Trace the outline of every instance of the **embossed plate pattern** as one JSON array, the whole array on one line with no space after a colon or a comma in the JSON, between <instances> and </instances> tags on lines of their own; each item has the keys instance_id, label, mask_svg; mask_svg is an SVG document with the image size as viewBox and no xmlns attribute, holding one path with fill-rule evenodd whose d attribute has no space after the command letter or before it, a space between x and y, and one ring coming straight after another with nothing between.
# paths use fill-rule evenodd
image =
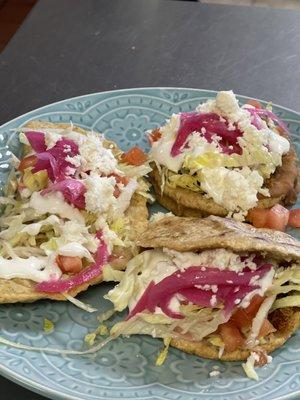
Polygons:
<instances>
[{"instance_id":1,"label":"embossed plate pattern","mask_svg":"<svg viewBox=\"0 0 300 400\"><path fill-rule=\"evenodd\" d=\"M99 353L87 356L61 356L15 349L0 344L0 373L20 384L53 399L82 399L86 400L115 399L211 400L300 399L300 354L298 333L289 340L287 345L274 353L273 363L259 370L260 382L245 379L240 363L226 363L201 359L181 352L175 349L170 350L168 359L162 367L155 367L155 360L161 343L149 337L132 337L128 339L119 339L111 343ZM171 113L192 110L198 104L215 95L215 92L193 89L159 88L143 88L99 93L73 98L43 107L13 120L0 128L0 183L3 188L9 169L8 161L12 152L18 155L21 151L14 129L33 119L42 119L54 122L71 122L82 127L102 132L125 150L136 144L147 150L148 145L144 132L161 124ZM72 304L42 301L31 304L0 305L0 324L2 337L33 346L75 349L83 349L82 337L97 326L96 315L87 313L76 308ZM300 114L275 105L274 110L288 125L299 155ZM98 307L100 313L110 306L101 298L111 286L104 284L81 295L80 299ZM42 327L45 316L55 323L55 332L46 334ZM210 378L208 373L218 366L221 373L218 378ZM240 96L241 103L247 98Z\"/></svg>"}]
</instances>

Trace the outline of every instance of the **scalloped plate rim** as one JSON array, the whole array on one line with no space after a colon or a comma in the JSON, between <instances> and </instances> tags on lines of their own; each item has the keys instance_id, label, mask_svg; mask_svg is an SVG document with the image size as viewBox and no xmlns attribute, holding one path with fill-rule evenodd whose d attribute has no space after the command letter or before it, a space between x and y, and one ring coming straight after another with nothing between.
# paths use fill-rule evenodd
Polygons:
<instances>
[{"instance_id":1,"label":"scalloped plate rim","mask_svg":"<svg viewBox=\"0 0 300 400\"><path fill-rule=\"evenodd\" d=\"M51 106L57 105L66 101L78 100L81 98L89 96L94 96L99 95L104 93L107 94L118 92L123 92L145 90L179 90L198 91L202 91L209 92L213 94L219 92L217 90L197 88L181 87L163 86L161 87L144 87L126 88L120 89L99 91L85 94L64 99L52 102L53 103L46 104L35 109L33 109L10 120L1 125L0 124L0 129L5 128L9 124L14 122L18 119L26 116L34 112L39 111L46 107ZM294 110L287 107L282 106L276 103L272 103L273 106L277 107L298 115L300 118L300 111L298 112ZM257 100L261 102L268 103L268 100L264 100L259 98L242 95L238 93L234 92L238 97L245 99L250 99Z\"/></svg>"},{"instance_id":2,"label":"scalloped plate rim","mask_svg":"<svg viewBox=\"0 0 300 400\"><path fill-rule=\"evenodd\" d=\"M5 129L8 125L12 124L18 120L31 115L33 113L41 111L48 107L58 105L68 101L72 102L78 100L91 96L91 97L103 94L125 93L125 92L129 94L136 91L150 90L151 91L164 90L206 92L213 94L217 93L217 90L216 90L182 87L162 86L160 87L143 87L127 88L94 92L59 100L42 106L29 111L10 120L1 125L0 130ZM59 391L43 385L29 378L26 378L19 373L14 371L3 365L0 365L0 374L6 378L30 390L43 396L47 396L52 399L80 400L84 398L60 392ZM281 400L298 400L300 393L300 389L299 391L280 396L272 399ZM300 117L300 113L287 107L272 103L272 105ZM265 103L269 102L265 100L247 96L236 93L237 96L242 99L254 99ZM149 394L140 399L150 399ZM154 398L160 399L159 395ZM126 396L122 398L126 400Z\"/></svg>"}]
</instances>

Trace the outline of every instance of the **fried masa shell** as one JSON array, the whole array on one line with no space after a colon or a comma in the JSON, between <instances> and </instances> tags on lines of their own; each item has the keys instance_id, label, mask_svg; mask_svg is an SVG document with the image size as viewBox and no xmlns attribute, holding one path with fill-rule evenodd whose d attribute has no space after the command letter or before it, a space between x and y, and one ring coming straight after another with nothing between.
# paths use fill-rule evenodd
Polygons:
<instances>
[{"instance_id":1,"label":"fried masa shell","mask_svg":"<svg viewBox=\"0 0 300 400\"><path fill-rule=\"evenodd\" d=\"M146 230L138 241L138 245L144 248L155 248L166 247L180 252L219 248L225 248L236 252L247 251L253 251L262 252L280 260L300 261L300 242L286 233L265 229L257 229L249 225L229 219L211 216L204 219L194 218L165 217L155 222L151 222ZM270 353L283 345L286 341L300 326L300 307L289 307L282 309L277 309L268 317L277 330L266 338L266 343L260 345L259 347ZM250 353L249 349L240 349L230 352L224 351L221 357L219 357L219 348L211 344L205 339L199 342L171 339L171 345L188 353L207 358L231 361L246 360Z\"/></svg>"},{"instance_id":2,"label":"fried masa shell","mask_svg":"<svg viewBox=\"0 0 300 400\"><path fill-rule=\"evenodd\" d=\"M41 299L66 300L64 296L60 294L54 294L39 292L35 290L36 282L27 279L15 278L9 280L0 278L0 303L31 302ZM132 198L129 206L125 214L129 220L130 229L129 236L130 240L134 240L146 229L148 218L147 199L142 195L135 193ZM32 121L25 125L28 128L35 130L47 128L65 128L69 126L68 124L54 124L49 122L39 121ZM101 275L86 283L82 284L73 289L68 292L69 295L74 296L81 292L87 290L89 286L96 285L102 281L102 275ZM129 259L135 255L133 249L125 249L124 263L118 262L117 266L112 266L117 269L124 269ZM112 150L116 156L121 153L116 144L112 142L107 141L107 146L113 147ZM86 135L86 131L81 128L74 126L73 130Z\"/></svg>"},{"instance_id":3,"label":"fried masa shell","mask_svg":"<svg viewBox=\"0 0 300 400\"><path fill-rule=\"evenodd\" d=\"M158 202L176 215L189 217L192 216L204 217L210 215L225 216L229 213L224 207L214 202L214 200L206 197L201 193L195 192L189 189L179 187L173 188L166 183L162 193L161 189L162 180L156 165L152 163L153 170L150 174L151 183L153 184ZM282 157L282 163L265 183L264 187L270 190L270 197L258 196L258 202L256 207L261 208L269 208L276 204L281 203L285 205L292 205L296 203L298 189L297 184L299 171L297 154L291 142L289 152ZM283 136L290 141L289 137L283 133L279 133Z\"/></svg>"}]
</instances>

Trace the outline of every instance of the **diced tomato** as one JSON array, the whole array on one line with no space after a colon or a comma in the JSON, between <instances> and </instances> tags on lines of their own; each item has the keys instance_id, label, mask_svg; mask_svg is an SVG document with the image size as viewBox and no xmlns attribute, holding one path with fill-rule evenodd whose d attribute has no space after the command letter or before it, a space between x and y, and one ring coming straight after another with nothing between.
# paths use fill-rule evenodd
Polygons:
<instances>
[{"instance_id":1,"label":"diced tomato","mask_svg":"<svg viewBox=\"0 0 300 400\"><path fill-rule=\"evenodd\" d=\"M28 168L31 167L32 167L36 164L37 158L35 155L31 155L31 156L26 157L21 160L18 169L19 171L23 171Z\"/></svg>"},{"instance_id":2,"label":"diced tomato","mask_svg":"<svg viewBox=\"0 0 300 400\"><path fill-rule=\"evenodd\" d=\"M244 328L251 328L253 321L253 319L256 315L264 299L265 298L257 295L255 295L250 304L246 309L238 308L236 312L232 316L229 322L230 324L228 328L228 323L222 325L223 334L227 334L227 330L232 336L233 334L238 345L243 345L240 336L243 338L241 333ZM271 333L277 331L267 318L265 318L260 330L258 337L264 337ZM240 337L234 328L234 325L239 331ZM220 325L219 331L223 339L222 332ZM227 347L229 346L231 349L231 341ZM225 328L225 333L223 332ZM226 343L224 339L222 340Z\"/></svg>"},{"instance_id":3,"label":"diced tomato","mask_svg":"<svg viewBox=\"0 0 300 400\"><path fill-rule=\"evenodd\" d=\"M122 184L125 186L129 183L129 178L125 176L121 176L117 174L113 173L108 176L111 177L111 176L115 177L116 181L117 184L121 183ZM116 184L115 189L113 194L115 198L118 198L120 196L121 192L121 191L117 185Z\"/></svg>"},{"instance_id":4,"label":"diced tomato","mask_svg":"<svg viewBox=\"0 0 300 400\"><path fill-rule=\"evenodd\" d=\"M279 204L274 205L269 211L266 222L266 227L272 229L282 231L284 231L288 223L289 219L289 210Z\"/></svg>"},{"instance_id":5,"label":"diced tomato","mask_svg":"<svg viewBox=\"0 0 300 400\"><path fill-rule=\"evenodd\" d=\"M300 209L294 209L289 212L289 216L288 225L294 228L300 228Z\"/></svg>"},{"instance_id":6,"label":"diced tomato","mask_svg":"<svg viewBox=\"0 0 300 400\"><path fill-rule=\"evenodd\" d=\"M248 218L252 225L257 228L261 228L266 227L267 220L269 212L269 210L268 209L254 208L255 209L251 209L248 213Z\"/></svg>"},{"instance_id":7,"label":"diced tomato","mask_svg":"<svg viewBox=\"0 0 300 400\"><path fill-rule=\"evenodd\" d=\"M289 214L290 214L289 210L279 204L277 204L270 209L266 209L254 208L248 212L248 218L251 223L257 228L267 228L282 231L284 231L288 223L289 219Z\"/></svg>"},{"instance_id":8,"label":"diced tomato","mask_svg":"<svg viewBox=\"0 0 300 400\"><path fill-rule=\"evenodd\" d=\"M123 153L121 157L122 159L122 161L129 163L127 164L135 165L137 166L142 164L147 160L147 156L138 146L134 147L125 153Z\"/></svg>"},{"instance_id":9,"label":"diced tomato","mask_svg":"<svg viewBox=\"0 0 300 400\"><path fill-rule=\"evenodd\" d=\"M278 125L277 124L276 129L278 132L278 133L282 135L282 134L286 134L287 132L284 128Z\"/></svg>"},{"instance_id":10,"label":"diced tomato","mask_svg":"<svg viewBox=\"0 0 300 400\"><path fill-rule=\"evenodd\" d=\"M116 199L117 198L120 196L121 192L121 191L118 186L115 186L114 192L113 195Z\"/></svg>"},{"instance_id":11,"label":"diced tomato","mask_svg":"<svg viewBox=\"0 0 300 400\"><path fill-rule=\"evenodd\" d=\"M259 109L263 107L262 106L260 102L254 99L249 99L251 100L248 100L246 104L252 105L254 107Z\"/></svg>"},{"instance_id":12,"label":"diced tomato","mask_svg":"<svg viewBox=\"0 0 300 400\"><path fill-rule=\"evenodd\" d=\"M264 337L271 333L276 331L275 327L273 326L267 318L266 317L261 327L258 337Z\"/></svg>"},{"instance_id":13,"label":"diced tomato","mask_svg":"<svg viewBox=\"0 0 300 400\"><path fill-rule=\"evenodd\" d=\"M225 350L229 352L236 350L238 347L243 346L244 342L244 339L239 330L237 326L231 321L226 322L228 323L222 324L220 325L218 329L225 345Z\"/></svg>"},{"instance_id":14,"label":"diced tomato","mask_svg":"<svg viewBox=\"0 0 300 400\"><path fill-rule=\"evenodd\" d=\"M247 313L244 308L238 308L237 310L232 316L230 320L240 329L250 327L252 323L252 316Z\"/></svg>"},{"instance_id":15,"label":"diced tomato","mask_svg":"<svg viewBox=\"0 0 300 400\"><path fill-rule=\"evenodd\" d=\"M258 295L255 295L252 299L248 307L244 309L246 310L245 311L250 317L254 318L254 317L257 313L262 303L265 299L265 298Z\"/></svg>"},{"instance_id":16,"label":"diced tomato","mask_svg":"<svg viewBox=\"0 0 300 400\"><path fill-rule=\"evenodd\" d=\"M60 269L65 273L77 273L81 271L82 267L82 260L81 258L77 256L73 257L69 256L58 255L56 258L56 261Z\"/></svg>"},{"instance_id":17,"label":"diced tomato","mask_svg":"<svg viewBox=\"0 0 300 400\"><path fill-rule=\"evenodd\" d=\"M113 174L108 175L111 176L115 177L116 181L116 183L122 183L125 187L129 182L129 178L125 176L121 176L117 174L113 173Z\"/></svg>"},{"instance_id":18,"label":"diced tomato","mask_svg":"<svg viewBox=\"0 0 300 400\"><path fill-rule=\"evenodd\" d=\"M153 130L148 136L149 143L152 145L154 142L158 141L161 137L161 133L158 127L157 129Z\"/></svg>"}]
</instances>

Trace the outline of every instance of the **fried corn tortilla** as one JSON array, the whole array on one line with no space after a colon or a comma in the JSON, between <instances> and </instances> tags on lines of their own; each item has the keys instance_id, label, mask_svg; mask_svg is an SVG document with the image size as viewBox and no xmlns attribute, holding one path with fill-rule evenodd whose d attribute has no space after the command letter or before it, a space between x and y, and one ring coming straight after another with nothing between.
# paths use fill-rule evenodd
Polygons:
<instances>
[{"instance_id":1,"label":"fried corn tortilla","mask_svg":"<svg viewBox=\"0 0 300 400\"><path fill-rule=\"evenodd\" d=\"M26 279L15 278L11 279L0 279L0 303L31 302L41 299L66 300L66 298L61 294L53 294L35 291L36 282ZM143 196L137 193L135 193L132 198L129 206L125 214L128 217L130 226L129 239L133 241L144 231L147 225L148 218L147 199ZM26 124L26 128L30 128L33 130L42 130L45 128L65 128L69 126L68 124L54 124L49 122L39 121L32 121ZM86 283L80 285L68 292L68 294L74 297L79 293L87 290L89 286L96 285L102 281L102 274ZM111 263L112 267L119 270L124 269L127 263L136 253L136 249L122 249L123 261L116 263L118 264ZM107 147L111 148L116 157L122 153L115 143L107 141ZM79 127L74 126L73 130L86 135L86 131Z\"/></svg>"},{"instance_id":2,"label":"fried corn tortilla","mask_svg":"<svg viewBox=\"0 0 300 400\"><path fill-rule=\"evenodd\" d=\"M211 216L205 219L193 218L166 217L151 223L138 241L138 245L144 248L159 248L164 247L181 252L219 248L223 248L238 252L246 251L251 252L261 252L279 260L300 262L300 242L285 233L266 229L257 229L249 225L225 218ZM269 315L269 320L278 331L269 335L264 344L258 346L269 353L282 346L288 339L300 326L300 307L288 307L281 309L277 309ZM250 353L249 349L239 349L231 352L225 351L219 358L219 347L213 345L204 339L199 342L171 339L171 345L186 352L207 358L231 361L246 360Z\"/></svg>"}]
</instances>

